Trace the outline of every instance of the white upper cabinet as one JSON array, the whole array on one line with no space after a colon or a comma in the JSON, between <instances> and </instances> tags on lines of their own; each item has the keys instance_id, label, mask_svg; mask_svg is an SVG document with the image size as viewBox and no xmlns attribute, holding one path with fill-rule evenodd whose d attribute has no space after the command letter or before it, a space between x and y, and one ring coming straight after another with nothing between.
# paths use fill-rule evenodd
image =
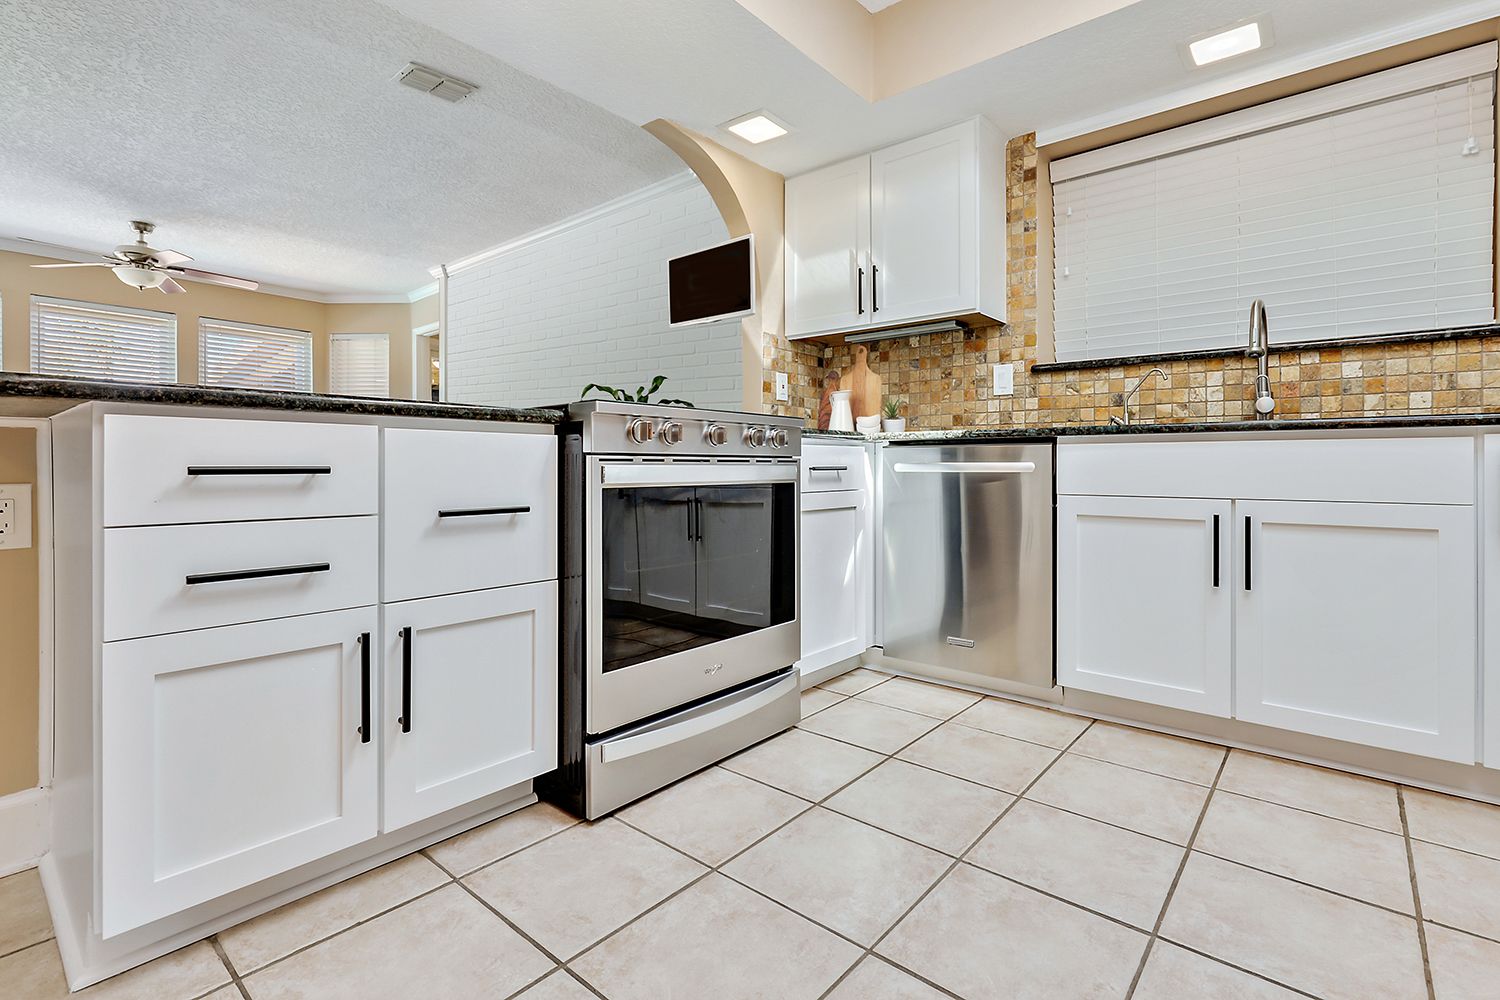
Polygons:
<instances>
[{"instance_id":1,"label":"white upper cabinet","mask_svg":"<svg viewBox=\"0 0 1500 1000\"><path fill-rule=\"evenodd\" d=\"M786 300L788 336L796 338L951 317L984 317L997 322L1004 320L1004 144L997 131L983 119L972 120L786 181Z\"/></svg>"}]
</instances>

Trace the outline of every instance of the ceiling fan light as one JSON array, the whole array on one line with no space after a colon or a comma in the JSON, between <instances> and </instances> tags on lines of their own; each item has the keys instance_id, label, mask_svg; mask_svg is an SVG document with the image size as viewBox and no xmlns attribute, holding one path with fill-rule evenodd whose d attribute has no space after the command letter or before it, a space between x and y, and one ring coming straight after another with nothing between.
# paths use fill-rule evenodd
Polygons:
<instances>
[{"instance_id":1,"label":"ceiling fan light","mask_svg":"<svg viewBox=\"0 0 1500 1000\"><path fill-rule=\"evenodd\" d=\"M121 265L113 268L114 275L124 283L140 290L159 287L165 279L165 274L151 268L134 265Z\"/></svg>"}]
</instances>

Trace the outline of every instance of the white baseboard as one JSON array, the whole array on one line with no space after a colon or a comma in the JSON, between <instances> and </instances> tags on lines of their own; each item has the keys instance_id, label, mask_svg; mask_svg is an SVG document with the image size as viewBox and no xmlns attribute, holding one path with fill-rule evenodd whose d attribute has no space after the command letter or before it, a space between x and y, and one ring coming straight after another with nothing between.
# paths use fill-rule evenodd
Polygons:
<instances>
[{"instance_id":1,"label":"white baseboard","mask_svg":"<svg viewBox=\"0 0 1500 1000\"><path fill-rule=\"evenodd\" d=\"M0 877L33 867L48 849L49 815L49 795L46 789L36 788L0 797Z\"/></svg>"}]
</instances>

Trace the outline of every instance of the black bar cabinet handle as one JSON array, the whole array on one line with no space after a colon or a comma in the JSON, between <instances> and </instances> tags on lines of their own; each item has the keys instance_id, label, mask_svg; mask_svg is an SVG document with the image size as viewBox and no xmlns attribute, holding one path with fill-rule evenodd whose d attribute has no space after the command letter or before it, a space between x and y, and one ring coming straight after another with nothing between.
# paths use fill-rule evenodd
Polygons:
<instances>
[{"instance_id":1,"label":"black bar cabinet handle","mask_svg":"<svg viewBox=\"0 0 1500 1000\"><path fill-rule=\"evenodd\" d=\"M871 268L872 276L871 280L872 286L872 312L879 312L878 297L878 267L872 263Z\"/></svg>"},{"instance_id":2,"label":"black bar cabinet handle","mask_svg":"<svg viewBox=\"0 0 1500 1000\"><path fill-rule=\"evenodd\" d=\"M363 632L358 639L361 649L361 723L357 730L363 744L371 743L371 633Z\"/></svg>"},{"instance_id":3,"label":"black bar cabinet handle","mask_svg":"<svg viewBox=\"0 0 1500 1000\"><path fill-rule=\"evenodd\" d=\"M858 274L857 283L857 315L861 315L864 313L863 294L864 268L860 266L857 270Z\"/></svg>"},{"instance_id":4,"label":"black bar cabinet handle","mask_svg":"<svg viewBox=\"0 0 1500 1000\"><path fill-rule=\"evenodd\" d=\"M411 701L412 627L404 627L399 631L403 646L402 659L402 713L398 720L402 733L409 733L411 729Z\"/></svg>"},{"instance_id":5,"label":"black bar cabinet handle","mask_svg":"<svg viewBox=\"0 0 1500 1000\"><path fill-rule=\"evenodd\" d=\"M1216 589L1220 587L1220 570L1221 566L1220 547L1220 514L1213 514L1213 527L1212 572L1213 585Z\"/></svg>"},{"instance_id":6,"label":"black bar cabinet handle","mask_svg":"<svg viewBox=\"0 0 1500 1000\"><path fill-rule=\"evenodd\" d=\"M526 513L531 511L531 507L527 505L514 505L512 506L502 506L438 510L438 517L442 518L455 517L464 517Z\"/></svg>"},{"instance_id":7,"label":"black bar cabinet handle","mask_svg":"<svg viewBox=\"0 0 1500 1000\"><path fill-rule=\"evenodd\" d=\"M187 466L188 476L255 476L288 475L302 476L331 474L332 470L330 466Z\"/></svg>"},{"instance_id":8,"label":"black bar cabinet handle","mask_svg":"<svg viewBox=\"0 0 1500 1000\"><path fill-rule=\"evenodd\" d=\"M1252 520L1250 515L1246 515L1244 519L1244 552L1245 570L1244 589L1248 592L1252 590Z\"/></svg>"},{"instance_id":9,"label":"black bar cabinet handle","mask_svg":"<svg viewBox=\"0 0 1500 1000\"><path fill-rule=\"evenodd\" d=\"M331 569L331 563L324 562L213 573L193 574L185 576L185 585L194 585L308 574L326 572Z\"/></svg>"},{"instance_id":10,"label":"black bar cabinet handle","mask_svg":"<svg viewBox=\"0 0 1500 1000\"><path fill-rule=\"evenodd\" d=\"M696 510L696 536L695 540L701 541L703 538L703 500L697 497L694 502Z\"/></svg>"},{"instance_id":11,"label":"black bar cabinet handle","mask_svg":"<svg viewBox=\"0 0 1500 1000\"><path fill-rule=\"evenodd\" d=\"M830 472L841 473L848 470L848 465L842 465L838 466L810 466L808 472Z\"/></svg>"}]
</instances>

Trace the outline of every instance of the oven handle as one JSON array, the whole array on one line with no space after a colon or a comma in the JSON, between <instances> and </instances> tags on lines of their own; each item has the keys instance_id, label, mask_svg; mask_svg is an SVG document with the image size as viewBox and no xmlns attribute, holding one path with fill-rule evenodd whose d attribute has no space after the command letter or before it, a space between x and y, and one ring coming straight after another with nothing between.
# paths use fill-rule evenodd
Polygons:
<instances>
[{"instance_id":1,"label":"oven handle","mask_svg":"<svg viewBox=\"0 0 1500 1000\"><path fill-rule=\"evenodd\" d=\"M606 763L627 759L687 740L759 711L785 695L787 681L795 682L795 673L777 677L760 690L748 689L728 705L714 711L695 716L679 723L606 742L601 747L601 758Z\"/></svg>"},{"instance_id":2,"label":"oven handle","mask_svg":"<svg viewBox=\"0 0 1500 1000\"><path fill-rule=\"evenodd\" d=\"M756 485L771 483L796 483L798 478L798 467L794 462L757 464L705 463L606 463L600 465L600 481L604 488L629 487L646 487Z\"/></svg>"}]
</instances>

